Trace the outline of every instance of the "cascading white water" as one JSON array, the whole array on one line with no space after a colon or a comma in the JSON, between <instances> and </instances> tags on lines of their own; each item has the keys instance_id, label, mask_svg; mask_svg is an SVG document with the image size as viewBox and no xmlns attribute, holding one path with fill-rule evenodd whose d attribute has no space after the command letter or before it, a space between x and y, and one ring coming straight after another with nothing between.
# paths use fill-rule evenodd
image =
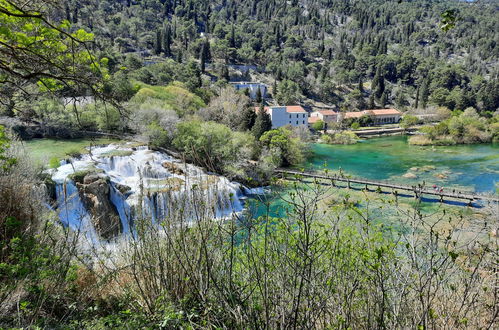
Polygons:
<instances>
[{"instance_id":1,"label":"cascading white water","mask_svg":"<svg viewBox=\"0 0 499 330\"><path fill-rule=\"evenodd\" d=\"M218 218L228 217L243 210L243 204L241 200L244 196L240 184L230 181L224 177L207 173L200 168L189 164L185 164L170 156L160 152L149 150L146 146L134 147L130 144L120 145L112 144L107 146L92 148L89 152L78 159L67 162L61 162L61 166L52 172L52 178L56 183L57 209L62 222L74 228L91 225L90 216L81 199L75 184L70 178L73 173L81 171L100 172L100 175L109 179L110 187L109 199L118 212L122 225L124 233L129 233L133 227L133 221L139 217L150 218L157 223L168 216L174 204L182 209L185 218L195 220L200 204L205 205L213 210L213 215Z\"/></svg>"}]
</instances>

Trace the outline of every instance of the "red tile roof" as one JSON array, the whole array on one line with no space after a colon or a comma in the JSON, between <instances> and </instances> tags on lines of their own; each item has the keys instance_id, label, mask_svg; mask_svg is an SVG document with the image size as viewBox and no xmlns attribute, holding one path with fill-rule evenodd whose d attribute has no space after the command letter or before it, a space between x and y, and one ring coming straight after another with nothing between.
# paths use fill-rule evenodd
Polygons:
<instances>
[{"instance_id":1,"label":"red tile roof","mask_svg":"<svg viewBox=\"0 0 499 330\"><path fill-rule=\"evenodd\" d=\"M399 111L395 109L391 108L387 109L381 109L365 110L365 112L369 111L373 113L375 114L373 115L399 115L403 114Z\"/></svg>"},{"instance_id":2,"label":"red tile roof","mask_svg":"<svg viewBox=\"0 0 499 330\"><path fill-rule=\"evenodd\" d=\"M286 112L291 113L296 113L300 112L305 113L307 112L302 107L298 105L293 105L295 106L286 106Z\"/></svg>"},{"instance_id":3,"label":"red tile roof","mask_svg":"<svg viewBox=\"0 0 499 330\"><path fill-rule=\"evenodd\" d=\"M321 110L317 111L317 112L325 116L336 115L337 113L336 111L330 110Z\"/></svg>"},{"instance_id":4,"label":"red tile roof","mask_svg":"<svg viewBox=\"0 0 499 330\"><path fill-rule=\"evenodd\" d=\"M363 116L365 114L362 112L348 112L344 113L344 115L345 120L347 118L359 118Z\"/></svg>"},{"instance_id":5,"label":"red tile roof","mask_svg":"<svg viewBox=\"0 0 499 330\"><path fill-rule=\"evenodd\" d=\"M311 124L315 123L316 122L317 122L322 120L318 117L309 117L308 119L308 123Z\"/></svg>"},{"instance_id":6,"label":"red tile roof","mask_svg":"<svg viewBox=\"0 0 499 330\"><path fill-rule=\"evenodd\" d=\"M303 109L303 107L296 105L294 106L285 106L286 110L286 112L291 113L307 113L307 111ZM264 108L267 113L269 110L269 108L274 107L272 106L265 106ZM255 111L258 112L260 108L258 105L256 108L255 106ZM279 106L274 106L276 107L278 107Z\"/></svg>"}]
</instances>

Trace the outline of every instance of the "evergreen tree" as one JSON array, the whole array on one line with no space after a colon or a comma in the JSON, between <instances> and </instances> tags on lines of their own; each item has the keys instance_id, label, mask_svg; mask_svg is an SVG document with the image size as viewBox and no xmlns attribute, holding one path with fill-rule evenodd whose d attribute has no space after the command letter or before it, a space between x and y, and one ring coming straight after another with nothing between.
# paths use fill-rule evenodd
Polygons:
<instances>
[{"instance_id":1,"label":"evergreen tree","mask_svg":"<svg viewBox=\"0 0 499 330\"><path fill-rule=\"evenodd\" d=\"M381 76L378 81L377 86L375 92L375 96L378 98L380 98L385 91L385 80L383 76Z\"/></svg>"},{"instance_id":2,"label":"evergreen tree","mask_svg":"<svg viewBox=\"0 0 499 330\"><path fill-rule=\"evenodd\" d=\"M375 75L371 83L371 90L375 91L378 85L382 75L381 72L381 65L378 65L376 71Z\"/></svg>"},{"instance_id":3,"label":"evergreen tree","mask_svg":"<svg viewBox=\"0 0 499 330\"><path fill-rule=\"evenodd\" d=\"M267 113L262 105L259 109L257 114L253 128L252 127L252 132L257 139L258 139L266 132L270 130L271 130L272 126L271 118L269 114Z\"/></svg>"},{"instance_id":4,"label":"evergreen tree","mask_svg":"<svg viewBox=\"0 0 499 330\"><path fill-rule=\"evenodd\" d=\"M252 106L248 106L243 109L242 118L240 129L243 131L251 130L254 126L257 115L254 108Z\"/></svg>"},{"instance_id":5,"label":"evergreen tree","mask_svg":"<svg viewBox=\"0 0 499 330\"><path fill-rule=\"evenodd\" d=\"M260 87L259 86L256 92L256 96L255 99L256 103L262 103L262 95Z\"/></svg>"},{"instance_id":6,"label":"evergreen tree","mask_svg":"<svg viewBox=\"0 0 499 330\"><path fill-rule=\"evenodd\" d=\"M384 108L388 102L388 98L387 93L388 92L384 91L381 96L380 100L380 104L382 108Z\"/></svg>"},{"instance_id":7,"label":"evergreen tree","mask_svg":"<svg viewBox=\"0 0 499 330\"><path fill-rule=\"evenodd\" d=\"M375 103L374 94L371 94L369 98L369 103L368 105L369 109L375 109L376 107Z\"/></svg>"},{"instance_id":8,"label":"evergreen tree","mask_svg":"<svg viewBox=\"0 0 499 330\"><path fill-rule=\"evenodd\" d=\"M416 90L415 98L415 102L414 107L417 109L419 106L419 101L420 87L418 86Z\"/></svg>"},{"instance_id":9,"label":"evergreen tree","mask_svg":"<svg viewBox=\"0 0 499 330\"><path fill-rule=\"evenodd\" d=\"M429 95L429 81L427 78L423 80L420 91L420 99L422 107L425 108L427 104Z\"/></svg>"},{"instance_id":10,"label":"evergreen tree","mask_svg":"<svg viewBox=\"0 0 499 330\"><path fill-rule=\"evenodd\" d=\"M204 45L200 53L200 67L201 73L205 73L205 65L206 65L205 61L207 60L205 58Z\"/></svg>"},{"instance_id":11,"label":"evergreen tree","mask_svg":"<svg viewBox=\"0 0 499 330\"><path fill-rule=\"evenodd\" d=\"M364 93L364 89L362 77L359 79L359 81L358 88L361 93Z\"/></svg>"},{"instance_id":12,"label":"evergreen tree","mask_svg":"<svg viewBox=\"0 0 499 330\"><path fill-rule=\"evenodd\" d=\"M171 50L172 37L171 34L171 29L169 24L166 24L163 34L163 43L165 55L166 57L170 57L172 55Z\"/></svg>"},{"instance_id":13,"label":"evergreen tree","mask_svg":"<svg viewBox=\"0 0 499 330\"><path fill-rule=\"evenodd\" d=\"M231 31L229 41L229 45L231 48L235 48L236 47L236 43L235 30L234 25L231 26Z\"/></svg>"},{"instance_id":14,"label":"evergreen tree","mask_svg":"<svg viewBox=\"0 0 499 330\"><path fill-rule=\"evenodd\" d=\"M157 32L156 30L156 35L155 50L155 54L158 55L160 54L162 50L162 47L161 34L159 30Z\"/></svg>"}]
</instances>

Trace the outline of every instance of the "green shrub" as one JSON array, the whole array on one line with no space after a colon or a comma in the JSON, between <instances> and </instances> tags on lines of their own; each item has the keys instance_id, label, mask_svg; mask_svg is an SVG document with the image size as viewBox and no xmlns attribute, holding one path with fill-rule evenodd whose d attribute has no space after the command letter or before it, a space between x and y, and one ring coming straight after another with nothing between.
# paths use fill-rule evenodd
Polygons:
<instances>
[{"instance_id":1,"label":"green shrub","mask_svg":"<svg viewBox=\"0 0 499 330\"><path fill-rule=\"evenodd\" d=\"M60 161L58 157L52 157L49 161L49 167L53 169L58 168L60 165Z\"/></svg>"}]
</instances>

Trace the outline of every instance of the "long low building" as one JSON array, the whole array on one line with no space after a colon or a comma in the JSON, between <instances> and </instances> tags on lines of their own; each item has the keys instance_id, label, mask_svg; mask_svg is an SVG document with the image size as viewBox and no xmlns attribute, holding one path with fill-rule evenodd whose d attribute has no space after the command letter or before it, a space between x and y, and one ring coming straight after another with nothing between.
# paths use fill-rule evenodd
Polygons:
<instances>
[{"instance_id":1,"label":"long low building","mask_svg":"<svg viewBox=\"0 0 499 330\"><path fill-rule=\"evenodd\" d=\"M296 127L304 125L304 126L308 125L308 112L302 107L298 105L294 105L292 106L265 106L264 110L270 115L272 123L272 128L276 128L281 127L286 125L290 125ZM255 107L255 111L259 111L260 107Z\"/></svg>"},{"instance_id":2,"label":"long low building","mask_svg":"<svg viewBox=\"0 0 499 330\"><path fill-rule=\"evenodd\" d=\"M364 116L369 116L373 120L373 124L378 125L396 123L400 121L402 114L401 112L392 108L387 109L379 109L365 110L357 112L348 112L344 113L342 119L355 118L360 118Z\"/></svg>"},{"instance_id":3,"label":"long low building","mask_svg":"<svg viewBox=\"0 0 499 330\"><path fill-rule=\"evenodd\" d=\"M392 108L388 109L378 109L366 110L354 112L338 112L330 110L323 110L312 112L309 119L309 124L312 124L320 120L324 121L326 123L331 123L340 122L346 119L359 119L364 116L369 116L372 120L374 125L378 125L394 123L398 123L401 119L402 113L395 109Z\"/></svg>"}]
</instances>

